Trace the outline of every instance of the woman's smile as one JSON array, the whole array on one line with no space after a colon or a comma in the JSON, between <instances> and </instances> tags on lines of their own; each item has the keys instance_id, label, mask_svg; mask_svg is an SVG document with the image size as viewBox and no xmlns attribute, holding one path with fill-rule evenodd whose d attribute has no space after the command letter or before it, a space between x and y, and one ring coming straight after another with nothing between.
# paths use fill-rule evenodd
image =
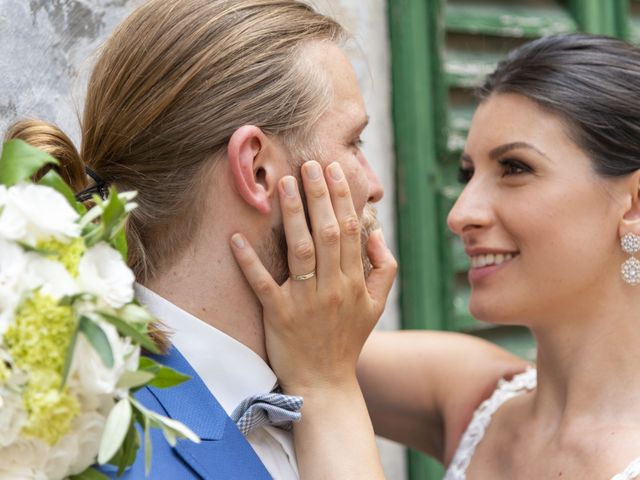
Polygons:
<instances>
[{"instance_id":1,"label":"woman's smile","mask_svg":"<svg viewBox=\"0 0 640 480\"><path fill-rule=\"evenodd\" d=\"M483 249L484 251L480 253L480 249L476 249L466 252L469 256L471 264L468 275L469 281L473 284L491 275L507 266L513 259L519 255L519 252L509 252Z\"/></svg>"}]
</instances>

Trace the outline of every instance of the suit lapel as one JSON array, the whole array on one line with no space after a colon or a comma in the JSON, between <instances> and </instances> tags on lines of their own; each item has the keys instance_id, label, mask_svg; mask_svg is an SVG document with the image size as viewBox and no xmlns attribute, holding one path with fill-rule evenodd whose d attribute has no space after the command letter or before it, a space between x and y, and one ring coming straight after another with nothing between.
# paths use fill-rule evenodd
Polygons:
<instances>
[{"instance_id":1,"label":"suit lapel","mask_svg":"<svg viewBox=\"0 0 640 480\"><path fill-rule=\"evenodd\" d=\"M270 476L252 448L230 418L183 356L173 347L168 355L154 357L157 361L190 376L191 379L175 387L163 389L148 386L149 390L162 406L168 416L183 423L193 430L202 440L200 444L184 440L178 441L175 450L188 465L206 480L221 479L270 479Z\"/></svg>"}]
</instances>

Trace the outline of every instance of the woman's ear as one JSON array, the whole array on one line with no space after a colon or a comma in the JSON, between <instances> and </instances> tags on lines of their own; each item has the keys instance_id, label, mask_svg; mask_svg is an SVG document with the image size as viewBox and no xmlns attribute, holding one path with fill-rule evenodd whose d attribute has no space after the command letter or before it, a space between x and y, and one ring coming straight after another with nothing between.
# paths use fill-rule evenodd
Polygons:
<instances>
[{"instance_id":1,"label":"woman's ear","mask_svg":"<svg viewBox=\"0 0 640 480\"><path fill-rule=\"evenodd\" d=\"M263 214L269 214L271 210L270 197L277 191L276 182L272 177L268 160L267 147L270 141L258 127L246 125L241 127L234 132L229 141L227 148L227 156L234 184L237 191L247 204Z\"/></svg>"},{"instance_id":2,"label":"woman's ear","mask_svg":"<svg viewBox=\"0 0 640 480\"><path fill-rule=\"evenodd\" d=\"M640 169L631 174L625 182L627 186L625 212L620 222L619 233L620 237L621 237L628 233L633 233L640 236Z\"/></svg>"}]
</instances>

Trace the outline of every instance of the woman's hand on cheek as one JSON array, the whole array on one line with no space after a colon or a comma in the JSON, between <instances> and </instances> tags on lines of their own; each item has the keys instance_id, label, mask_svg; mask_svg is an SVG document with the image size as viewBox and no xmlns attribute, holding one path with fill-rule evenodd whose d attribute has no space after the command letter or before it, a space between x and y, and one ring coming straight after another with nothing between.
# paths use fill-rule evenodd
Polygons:
<instances>
[{"instance_id":1,"label":"woman's hand on cheek","mask_svg":"<svg viewBox=\"0 0 640 480\"><path fill-rule=\"evenodd\" d=\"M310 233L295 178L290 176L280 179L279 192L288 251L290 278L280 287L264 267L253 249L243 237L237 234L232 237L233 252L250 285L263 305L266 342L270 362L285 393L302 394L311 390L355 381L356 362L365 341L382 313L397 267L395 260L386 246L381 231L372 232L366 250L374 268L365 281L362 264L360 224L352 202L348 184L338 163L332 163L326 170L326 180L318 163L311 160L302 166L302 175L311 225Z\"/></svg>"}]
</instances>

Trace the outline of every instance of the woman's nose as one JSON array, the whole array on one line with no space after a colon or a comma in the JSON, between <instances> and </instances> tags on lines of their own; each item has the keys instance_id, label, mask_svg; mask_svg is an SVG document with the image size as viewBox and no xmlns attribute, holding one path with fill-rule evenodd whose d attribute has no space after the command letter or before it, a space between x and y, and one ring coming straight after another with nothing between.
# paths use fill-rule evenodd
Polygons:
<instances>
[{"instance_id":1,"label":"woman's nose","mask_svg":"<svg viewBox=\"0 0 640 480\"><path fill-rule=\"evenodd\" d=\"M483 185L481 180L472 179L464 188L448 215L447 222L449 229L455 234L460 236L466 231L471 228L479 228L489 225L491 221L490 194Z\"/></svg>"}]
</instances>

